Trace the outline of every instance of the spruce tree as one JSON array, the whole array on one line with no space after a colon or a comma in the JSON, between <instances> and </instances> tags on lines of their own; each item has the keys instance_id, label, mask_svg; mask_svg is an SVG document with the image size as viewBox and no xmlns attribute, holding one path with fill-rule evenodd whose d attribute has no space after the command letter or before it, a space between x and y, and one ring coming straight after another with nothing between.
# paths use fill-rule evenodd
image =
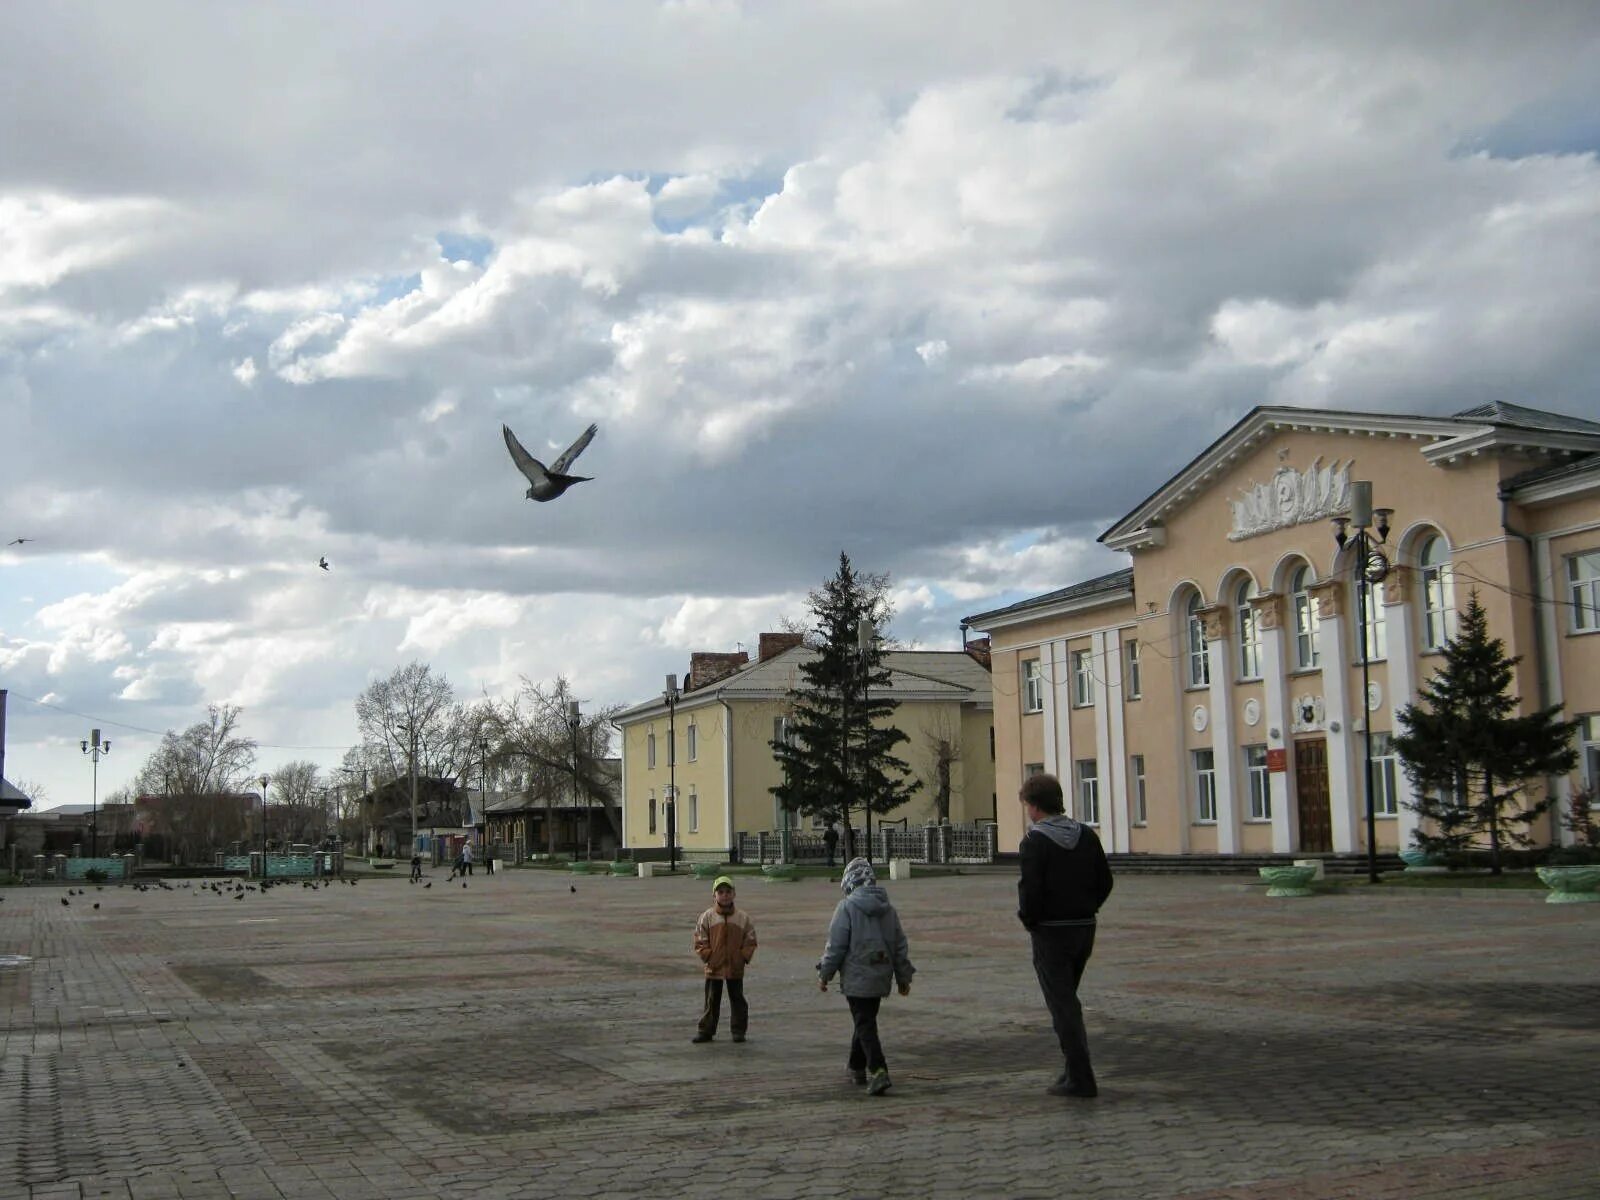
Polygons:
<instances>
[{"instance_id":1,"label":"spruce tree","mask_svg":"<svg viewBox=\"0 0 1600 1200\"><path fill-rule=\"evenodd\" d=\"M904 804L922 785L910 777L909 766L892 751L909 737L891 722L898 703L889 698L890 672L884 664L882 644L876 637L863 651L858 645L858 623L865 617L879 627L889 617L886 577L856 575L846 554L841 552L838 573L807 597L815 623L808 644L813 652L799 667L801 682L793 693L788 738L769 743L785 775L782 784L770 789L787 811L844 822L846 857L854 857L856 850L851 810L866 808L882 815Z\"/></svg>"},{"instance_id":2,"label":"spruce tree","mask_svg":"<svg viewBox=\"0 0 1600 1200\"><path fill-rule=\"evenodd\" d=\"M1501 848L1532 846L1531 826L1553 803L1554 796L1541 785L1544 777L1571 772L1578 758L1571 742L1578 722L1559 720L1560 704L1519 716L1520 698L1510 694L1513 670L1520 658L1507 658L1503 641L1489 636L1487 617L1474 590L1462 617L1459 632L1443 647L1444 664L1421 690L1420 704L1408 704L1397 716L1402 731L1392 741L1418 797L1408 804L1432 829L1419 828L1414 835L1418 848L1435 853L1464 851L1486 839L1493 874L1502 873Z\"/></svg>"}]
</instances>

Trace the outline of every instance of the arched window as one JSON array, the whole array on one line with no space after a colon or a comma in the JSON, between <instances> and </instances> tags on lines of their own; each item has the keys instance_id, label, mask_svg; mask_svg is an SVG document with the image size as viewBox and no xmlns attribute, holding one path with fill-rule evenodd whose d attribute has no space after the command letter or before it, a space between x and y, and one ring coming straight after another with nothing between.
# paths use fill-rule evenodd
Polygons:
<instances>
[{"instance_id":1,"label":"arched window","mask_svg":"<svg viewBox=\"0 0 1600 1200\"><path fill-rule=\"evenodd\" d=\"M1295 645L1295 661L1297 669L1310 669L1320 666L1320 619L1315 601L1308 591L1314 580L1309 566L1302 566L1293 573L1291 584L1291 600Z\"/></svg>"},{"instance_id":2,"label":"arched window","mask_svg":"<svg viewBox=\"0 0 1600 1200\"><path fill-rule=\"evenodd\" d=\"M1197 592L1190 597L1187 607L1187 642L1188 686L1195 688L1208 686L1210 682L1209 660L1204 622L1199 613L1204 606L1202 598Z\"/></svg>"},{"instance_id":3,"label":"arched window","mask_svg":"<svg viewBox=\"0 0 1600 1200\"><path fill-rule=\"evenodd\" d=\"M1358 653L1364 651L1367 662L1386 660L1386 632L1384 586L1382 582L1370 583L1367 588L1365 620L1363 625L1360 580L1352 582L1351 605L1352 620L1361 627L1357 633L1362 639L1358 644Z\"/></svg>"},{"instance_id":4,"label":"arched window","mask_svg":"<svg viewBox=\"0 0 1600 1200\"><path fill-rule=\"evenodd\" d=\"M1419 557L1422 579L1423 620L1422 624L1423 648L1430 650L1441 649L1455 631L1453 583L1449 549L1443 537L1436 535L1428 538L1422 547Z\"/></svg>"},{"instance_id":5,"label":"arched window","mask_svg":"<svg viewBox=\"0 0 1600 1200\"><path fill-rule=\"evenodd\" d=\"M1261 635L1255 613L1249 602L1251 591L1251 581L1247 579L1240 582L1234 596L1236 624L1238 635L1238 651L1239 675L1241 679L1255 679L1261 676Z\"/></svg>"}]
</instances>

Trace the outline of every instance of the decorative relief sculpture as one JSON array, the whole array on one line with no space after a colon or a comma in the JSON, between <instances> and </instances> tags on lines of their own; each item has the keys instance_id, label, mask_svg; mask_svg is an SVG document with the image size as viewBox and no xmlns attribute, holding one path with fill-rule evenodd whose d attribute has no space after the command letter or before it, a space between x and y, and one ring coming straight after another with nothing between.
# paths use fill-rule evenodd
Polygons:
<instances>
[{"instance_id":1,"label":"decorative relief sculpture","mask_svg":"<svg viewBox=\"0 0 1600 1200\"><path fill-rule=\"evenodd\" d=\"M1394 606L1403 605L1409 602L1412 588L1413 569L1403 564L1390 564L1388 573L1383 582L1383 599L1386 606Z\"/></svg>"},{"instance_id":2,"label":"decorative relief sculpture","mask_svg":"<svg viewBox=\"0 0 1600 1200\"><path fill-rule=\"evenodd\" d=\"M1352 461L1338 461L1323 467L1320 455L1304 472L1285 466L1275 472L1270 482L1252 484L1244 489L1239 499L1229 501L1234 519L1228 540L1237 541L1282 528L1329 518L1347 509Z\"/></svg>"},{"instance_id":3,"label":"decorative relief sculpture","mask_svg":"<svg viewBox=\"0 0 1600 1200\"><path fill-rule=\"evenodd\" d=\"M1225 639L1228 634L1228 626L1229 608L1224 605L1215 605L1197 610L1197 615L1201 618L1206 639L1210 641Z\"/></svg>"},{"instance_id":4,"label":"decorative relief sculpture","mask_svg":"<svg viewBox=\"0 0 1600 1200\"><path fill-rule=\"evenodd\" d=\"M1323 697L1319 695L1301 695L1292 701L1292 727L1295 732L1304 732L1320 730L1323 726L1326 711Z\"/></svg>"},{"instance_id":5,"label":"decorative relief sculpture","mask_svg":"<svg viewBox=\"0 0 1600 1200\"><path fill-rule=\"evenodd\" d=\"M1331 620L1339 618L1345 614L1345 585L1341 579L1333 578L1311 585L1308 589L1316 604L1318 616L1321 620Z\"/></svg>"},{"instance_id":6,"label":"decorative relief sculpture","mask_svg":"<svg viewBox=\"0 0 1600 1200\"><path fill-rule=\"evenodd\" d=\"M1265 630L1282 628L1282 609L1281 596L1275 592L1251 597L1249 602L1255 615L1258 628Z\"/></svg>"}]
</instances>

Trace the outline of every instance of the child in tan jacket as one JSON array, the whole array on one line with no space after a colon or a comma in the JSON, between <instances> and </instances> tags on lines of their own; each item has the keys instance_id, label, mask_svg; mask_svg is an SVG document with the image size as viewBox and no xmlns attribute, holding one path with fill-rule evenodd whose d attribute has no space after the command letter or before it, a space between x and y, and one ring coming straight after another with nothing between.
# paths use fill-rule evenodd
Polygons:
<instances>
[{"instance_id":1,"label":"child in tan jacket","mask_svg":"<svg viewBox=\"0 0 1600 1200\"><path fill-rule=\"evenodd\" d=\"M704 1008L693 1043L706 1043L713 1040L719 1022L722 994L726 985L732 1012L730 1025L733 1042L745 1042L748 1022L748 1007L743 990L743 973L757 947L756 929L747 914L735 907L735 888L731 877L724 875L716 878L713 884L715 903L698 918L694 933L694 950L704 964L705 982Z\"/></svg>"}]
</instances>

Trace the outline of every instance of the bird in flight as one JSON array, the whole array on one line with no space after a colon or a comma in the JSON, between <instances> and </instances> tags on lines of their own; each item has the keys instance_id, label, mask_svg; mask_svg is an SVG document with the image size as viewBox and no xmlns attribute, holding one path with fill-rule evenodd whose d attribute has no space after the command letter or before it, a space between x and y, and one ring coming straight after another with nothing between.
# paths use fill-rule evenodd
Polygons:
<instances>
[{"instance_id":1,"label":"bird in flight","mask_svg":"<svg viewBox=\"0 0 1600 1200\"><path fill-rule=\"evenodd\" d=\"M508 427L503 424L503 435L513 461L531 485L525 493L526 498L545 503L560 496L572 485L593 478L567 474L568 469L597 433L597 425L592 424L547 468L537 459L531 456Z\"/></svg>"},{"instance_id":2,"label":"bird in flight","mask_svg":"<svg viewBox=\"0 0 1600 1200\"><path fill-rule=\"evenodd\" d=\"M330 570L331 568L329 563L325 556L319 558L318 566L324 570Z\"/></svg>"},{"instance_id":3,"label":"bird in flight","mask_svg":"<svg viewBox=\"0 0 1600 1200\"><path fill-rule=\"evenodd\" d=\"M25 543L36 541L37 539L29 537L19 537L7 543L7 547L21 545Z\"/></svg>"}]
</instances>

